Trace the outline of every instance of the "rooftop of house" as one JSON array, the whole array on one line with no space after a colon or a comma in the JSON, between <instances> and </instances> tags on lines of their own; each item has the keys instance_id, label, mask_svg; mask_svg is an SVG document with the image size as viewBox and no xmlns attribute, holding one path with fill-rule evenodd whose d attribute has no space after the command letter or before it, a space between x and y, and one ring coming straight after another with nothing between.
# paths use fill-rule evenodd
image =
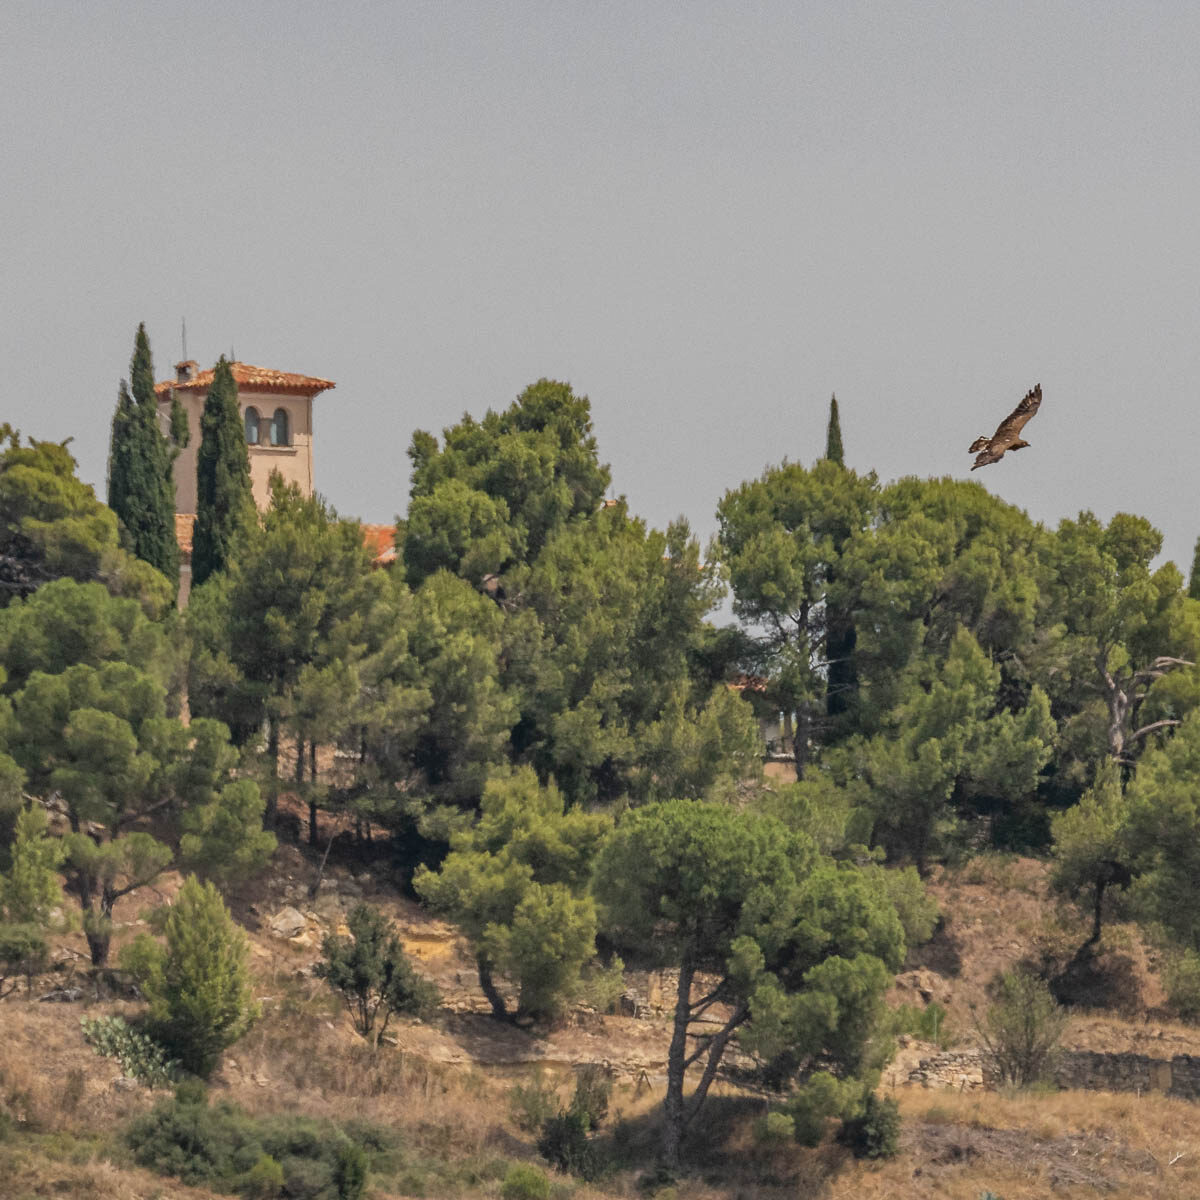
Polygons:
<instances>
[{"instance_id":1,"label":"rooftop of house","mask_svg":"<svg viewBox=\"0 0 1200 1200\"><path fill-rule=\"evenodd\" d=\"M181 552L186 559L190 559L192 551L193 537L193 530L195 519L195 514L185 513L175 513L175 535Z\"/></svg>"},{"instance_id":2,"label":"rooftop of house","mask_svg":"<svg viewBox=\"0 0 1200 1200\"><path fill-rule=\"evenodd\" d=\"M239 388L267 393L294 394L313 396L336 386L331 380L280 371L235 361L230 364L232 376ZM175 364L176 378L155 384L156 395L161 398L167 398L173 391L206 391L212 384L214 372L212 368L201 371L194 359Z\"/></svg>"},{"instance_id":3,"label":"rooftop of house","mask_svg":"<svg viewBox=\"0 0 1200 1200\"><path fill-rule=\"evenodd\" d=\"M362 528L364 544L372 555L373 565L383 565L395 561L396 557L395 539L396 529L394 525L374 524L363 523Z\"/></svg>"},{"instance_id":4,"label":"rooftop of house","mask_svg":"<svg viewBox=\"0 0 1200 1200\"><path fill-rule=\"evenodd\" d=\"M395 538L395 526L379 524L361 524L364 547L372 555L372 566L383 566L396 561ZM193 536L195 513L175 513L175 532L178 545L185 561L190 561L193 545Z\"/></svg>"}]
</instances>

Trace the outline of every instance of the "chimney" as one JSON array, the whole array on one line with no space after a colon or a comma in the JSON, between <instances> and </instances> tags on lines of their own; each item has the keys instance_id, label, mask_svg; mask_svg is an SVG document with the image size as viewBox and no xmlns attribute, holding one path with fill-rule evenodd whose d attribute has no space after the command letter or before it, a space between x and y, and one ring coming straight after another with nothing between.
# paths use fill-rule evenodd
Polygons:
<instances>
[{"instance_id":1,"label":"chimney","mask_svg":"<svg viewBox=\"0 0 1200 1200\"><path fill-rule=\"evenodd\" d=\"M198 363L194 360L187 360L175 363L176 379L176 383L184 383L189 382L196 376L198 368Z\"/></svg>"}]
</instances>

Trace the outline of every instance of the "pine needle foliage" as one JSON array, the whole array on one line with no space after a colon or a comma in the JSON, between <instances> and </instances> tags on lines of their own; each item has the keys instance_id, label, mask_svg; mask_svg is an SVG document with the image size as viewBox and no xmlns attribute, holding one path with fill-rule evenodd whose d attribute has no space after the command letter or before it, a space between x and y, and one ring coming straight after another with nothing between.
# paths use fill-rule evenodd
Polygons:
<instances>
[{"instance_id":1,"label":"pine needle foliage","mask_svg":"<svg viewBox=\"0 0 1200 1200\"><path fill-rule=\"evenodd\" d=\"M824 458L840 466L844 466L844 454L838 407L836 395L832 395L830 405L830 412L827 430L827 440Z\"/></svg>"},{"instance_id":2,"label":"pine needle foliage","mask_svg":"<svg viewBox=\"0 0 1200 1200\"><path fill-rule=\"evenodd\" d=\"M236 926L215 885L188 877L165 921L165 947L142 941L135 970L149 1004L157 1040L166 1046L188 1071L207 1077L224 1049L242 1036L259 1011L250 988L247 940L243 931Z\"/></svg>"},{"instance_id":3,"label":"pine needle foliage","mask_svg":"<svg viewBox=\"0 0 1200 1200\"><path fill-rule=\"evenodd\" d=\"M318 964L314 973L341 994L358 1032L377 1045L394 1011L416 1016L428 1012L437 1004L437 992L433 985L419 976L408 961L398 938L383 915L369 905L359 903L348 916L349 939L332 934L324 939L322 950L324 961ZM376 1032L376 1022L381 1016L382 1020Z\"/></svg>"},{"instance_id":4,"label":"pine needle foliage","mask_svg":"<svg viewBox=\"0 0 1200 1200\"><path fill-rule=\"evenodd\" d=\"M213 382L207 395L201 419L201 440L197 460L197 511L193 537L192 584L197 587L213 574L224 570L230 559L232 543L238 531L252 520L254 509L243 423L239 412L237 386L229 363L223 356L215 366Z\"/></svg>"},{"instance_id":5,"label":"pine needle foliage","mask_svg":"<svg viewBox=\"0 0 1200 1200\"><path fill-rule=\"evenodd\" d=\"M134 555L158 569L170 581L178 579L179 553L174 524L175 495L173 473L174 448L160 427L154 385L151 349L144 325L138 327L130 370L129 386L122 380L112 424L110 451L108 502L126 529Z\"/></svg>"}]
</instances>

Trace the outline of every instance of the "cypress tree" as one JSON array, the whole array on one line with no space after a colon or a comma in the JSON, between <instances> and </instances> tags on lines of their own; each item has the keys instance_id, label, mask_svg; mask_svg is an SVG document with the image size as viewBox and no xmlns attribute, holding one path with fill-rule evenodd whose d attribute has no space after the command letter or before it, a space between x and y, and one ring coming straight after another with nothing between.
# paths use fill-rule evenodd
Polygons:
<instances>
[{"instance_id":1,"label":"cypress tree","mask_svg":"<svg viewBox=\"0 0 1200 1200\"><path fill-rule=\"evenodd\" d=\"M130 428L133 422L133 404L126 381L122 379L119 386L117 406L112 419L108 467L108 506L124 521L124 514L128 512L131 470L130 457L132 436Z\"/></svg>"},{"instance_id":2,"label":"cypress tree","mask_svg":"<svg viewBox=\"0 0 1200 1200\"><path fill-rule=\"evenodd\" d=\"M192 582L196 587L215 572L224 570L229 560L231 544L239 528L252 519L254 509L243 423L239 411L236 385L229 362L222 356L216 365L201 419L201 439L197 461L197 511L193 537Z\"/></svg>"},{"instance_id":3,"label":"cypress tree","mask_svg":"<svg viewBox=\"0 0 1200 1200\"><path fill-rule=\"evenodd\" d=\"M844 466L844 454L836 395L832 395L831 399L829 420L827 430L827 443L824 458L840 466Z\"/></svg>"},{"instance_id":4,"label":"cypress tree","mask_svg":"<svg viewBox=\"0 0 1200 1200\"><path fill-rule=\"evenodd\" d=\"M154 386L151 351L144 324L139 324L130 369L130 386L122 381L112 425L109 471L109 504L127 531L133 552L175 583L179 573L179 551L175 535L174 514L173 448L160 429Z\"/></svg>"},{"instance_id":5,"label":"cypress tree","mask_svg":"<svg viewBox=\"0 0 1200 1200\"><path fill-rule=\"evenodd\" d=\"M849 711L857 687L857 674L854 661L856 642L856 631L849 614L831 605L827 610L826 644L827 670L826 711L828 717L835 718ZM824 459L844 467L844 454L836 395L832 395ZM829 574L829 583L834 582L832 569Z\"/></svg>"},{"instance_id":6,"label":"cypress tree","mask_svg":"<svg viewBox=\"0 0 1200 1200\"><path fill-rule=\"evenodd\" d=\"M1193 560L1189 579L1188 594L1192 599L1200 599L1200 538L1198 538L1195 545Z\"/></svg>"}]
</instances>

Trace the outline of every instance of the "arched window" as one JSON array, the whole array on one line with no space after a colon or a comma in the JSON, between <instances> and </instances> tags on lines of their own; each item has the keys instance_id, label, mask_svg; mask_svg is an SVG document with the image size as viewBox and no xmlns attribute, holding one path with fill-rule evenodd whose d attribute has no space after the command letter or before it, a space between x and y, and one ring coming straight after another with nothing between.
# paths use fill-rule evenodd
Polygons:
<instances>
[{"instance_id":1,"label":"arched window","mask_svg":"<svg viewBox=\"0 0 1200 1200\"><path fill-rule=\"evenodd\" d=\"M271 424L270 437L271 444L275 446L285 446L290 444L288 414L283 408L277 408L274 413Z\"/></svg>"},{"instance_id":2,"label":"arched window","mask_svg":"<svg viewBox=\"0 0 1200 1200\"><path fill-rule=\"evenodd\" d=\"M245 428L245 438L248 445L257 445L259 441L260 419L258 410L251 406L246 409L244 418Z\"/></svg>"}]
</instances>

